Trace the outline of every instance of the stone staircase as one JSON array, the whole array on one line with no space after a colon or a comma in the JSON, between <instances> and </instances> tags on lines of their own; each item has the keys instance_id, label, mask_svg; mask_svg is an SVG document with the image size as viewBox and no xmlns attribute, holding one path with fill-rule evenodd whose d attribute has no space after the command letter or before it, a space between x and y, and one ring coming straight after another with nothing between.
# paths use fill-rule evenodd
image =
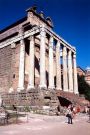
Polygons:
<instances>
[{"instance_id":1,"label":"stone staircase","mask_svg":"<svg viewBox=\"0 0 90 135\"><path fill-rule=\"evenodd\" d=\"M37 110L43 113L44 112L45 114L45 112L51 115L55 115L57 112L57 108L59 104L60 106L55 90L47 90L41 89L43 90L37 89L33 89L29 91L25 91L25 90L18 93L19 92L6 93L2 93L2 97L4 105L6 106L10 106L14 105L18 107L21 106L25 106L23 107L27 106L31 108L33 108L31 109L35 111Z\"/></svg>"},{"instance_id":2,"label":"stone staircase","mask_svg":"<svg viewBox=\"0 0 90 135\"><path fill-rule=\"evenodd\" d=\"M83 107L85 104L82 102L86 100L85 99L83 96L83 98L78 95L75 95L74 93L59 91L47 89L48 90L42 89L43 90L37 89L33 89L29 91L25 91L25 90L18 93L18 92L7 93L3 93L1 94L2 96L4 106L10 106L14 105L20 108L21 106L21 108L26 107L31 109L29 110L35 111L41 113L52 115L54 115L58 113L58 107L60 107L60 102L58 98L58 97L62 97L65 98L70 101L74 104L77 104Z\"/></svg>"}]
</instances>

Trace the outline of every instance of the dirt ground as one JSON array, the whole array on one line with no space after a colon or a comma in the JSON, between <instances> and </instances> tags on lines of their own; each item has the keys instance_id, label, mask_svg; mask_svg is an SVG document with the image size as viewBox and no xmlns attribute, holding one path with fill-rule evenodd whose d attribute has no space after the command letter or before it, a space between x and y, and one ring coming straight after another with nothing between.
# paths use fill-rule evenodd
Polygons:
<instances>
[{"instance_id":1,"label":"dirt ground","mask_svg":"<svg viewBox=\"0 0 90 135\"><path fill-rule=\"evenodd\" d=\"M0 126L0 135L61 135L59 134L64 135L90 135L90 123L88 121L88 116L85 114L78 114L73 120L73 124L68 124L67 122L67 118L64 116L48 116L33 114L29 114L28 117L20 118L21 121L24 121L22 123L6 125L4 126Z\"/></svg>"}]
</instances>

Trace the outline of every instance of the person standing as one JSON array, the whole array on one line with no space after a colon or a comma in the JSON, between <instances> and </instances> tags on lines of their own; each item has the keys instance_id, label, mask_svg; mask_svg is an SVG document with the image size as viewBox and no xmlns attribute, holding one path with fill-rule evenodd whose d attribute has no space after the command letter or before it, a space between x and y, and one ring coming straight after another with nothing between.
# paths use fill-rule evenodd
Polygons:
<instances>
[{"instance_id":1,"label":"person standing","mask_svg":"<svg viewBox=\"0 0 90 135\"><path fill-rule=\"evenodd\" d=\"M73 109L69 106L67 109L66 116L68 119L68 124L73 124L72 120L73 118Z\"/></svg>"}]
</instances>

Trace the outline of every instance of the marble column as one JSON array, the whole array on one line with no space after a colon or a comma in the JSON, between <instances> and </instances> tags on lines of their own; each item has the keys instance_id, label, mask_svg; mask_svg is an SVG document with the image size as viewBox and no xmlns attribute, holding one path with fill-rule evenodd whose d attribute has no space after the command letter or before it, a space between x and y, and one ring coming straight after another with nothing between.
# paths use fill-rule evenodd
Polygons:
<instances>
[{"instance_id":1,"label":"marble column","mask_svg":"<svg viewBox=\"0 0 90 135\"><path fill-rule=\"evenodd\" d=\"M60 56L60 41L57 41L56 48L56 89L58 90L62 90L61 85L61 69Z\"/></svg>"},{"instance_id":2,"label":"marble column","mask_svg":"<svg viewBox=\"0 0 90 135\"><path fill-rule=\"evenodd\" d=\"M25 59L25 45L23 36L22 35L20 42L20 54L19 67L19 79L17 92L18 91L24 90L24 73Z\"/></svg>"},{"instance_id":3,"label":"marble column","mask_svg":"<svg viewBox=\"0 0 90 135\"><path fill-rule=\"evenodd\" d=\"M34 89L34 36L31 36L30 39L30 45L29 49L30 61L29 59L30 63L30 67L29 76L29 81L28 88L26 89L31 90L29 89Z\"/></svg>"},{"instance_id":4,"label":"marble column","mask_svg":"<svg viewBox=\"0 0 90 135\"><path fill-rule=\"evenodd\" d=\"M49 87L47 88L52 89L54 88L54 78L53 65L53 59L54 61L53 56L53 36L51 36L49 40Z\"/></svg>"},{"instance_id":5,"label":"marble column","mask_svg":"<svg viewBox=\"0 0 90 135\"><path fill-rule=\"evenodd\" d=\"M70 49L68 52L68 78L69 84L68 82L69 88L69 92L73 92L73 80L72 67L72 53Z\"/></svg>"},{"instance_id":6,"label":"marble column","mask_svg":"<svg viewBox=\"0 0 90 135\"><path fill-rule=\"evenodd\" d=\"M2 98L0 94L0 108L2 105Z\"/></svg>"},{"instance_id":7,"label":"marble column","mask_svg":"<svg viewBox=\"0 0 90 135\"><path fill-rule=\"evenodd\" d=\"M67 51L65 45L63 48L63 90L67 92L68 92L68 84L67 71Z\"/></svg>"},{"instance_id":8,"label":"marble column","mask_svg":"<svg viewBox=\"0 0 90 135\"><path fill-rule=\"evenodd\" d=\"M76 59L76 54L74 52L73 57L73 71L74 83L74 93L77 94L78 94L78 87L77 76L77 72Z\"/></svg>"},{"instance_id":9,"label":"marble column","mask_svg":"<svg viewBox=\"0 0 90 135\"><path fill-rule=\"evenodd\" d=\"M40 31L41 29L40 34L40 88L42 89L46 89L46 75L45 62L45 48L46 38L46 34L44 26L42 27L41 27Z\"/></svg>"}]
</instances>

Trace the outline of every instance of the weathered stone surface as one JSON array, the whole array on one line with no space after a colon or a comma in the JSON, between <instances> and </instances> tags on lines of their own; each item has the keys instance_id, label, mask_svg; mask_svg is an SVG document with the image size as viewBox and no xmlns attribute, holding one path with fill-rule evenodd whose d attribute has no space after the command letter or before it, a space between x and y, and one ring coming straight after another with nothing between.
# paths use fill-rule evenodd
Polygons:
<instances>
[{"instance_id":1,"label":"weathered stone surface","mask_svg":"<svg viewBox=\"0 0 90 135\"><path fill-rule=\"evenodd\" d=\"M19 62L18 63L19 55L19 47L17 44L16 48L12 49L11 50L11 46L8 46L4 48L0 49L0 92L3 91L7 91L8 89L8 92L11 87L14 89L18 88L17 87L18 77L18 68L19 64L18 66Z\"/></svg>"},{"instance_id":2,"label":"weathered stone surface","mask_svg":"<svg viewBox=\"0 0 90 135\"><path fill-rule=\"evenodd\" d=\"M38 108L38 110L41 110L45 112L46 110L47 114L48 112L55 113L57 112L57 108L59 104L60 105L57 97L55 91L49 91L37 89L32 89L32 90L25 92L27 91L22 91L18 93L19 92L15 92L8 94L10 93L6 93L2 94L2 98L5 105L6 106L12 106L13 104L17 106L29 106L35 109L36 108ZM48 109L45 110L44 108L45 108L45 105Z\"/></svg>"},{"instance_id":3,"label":"weathered stone surface","mask_svg":"<svg viewBox=\"0 0 90 135\"><path fill-rule=\"evenodd\" d=\"M11 105L15 104L17 106L32 106L32 108L39 110L39 111L53 114L57 113L57 108L60 104L56 94L56 88L57 86L57 90L63 90L68 92L69 90L68 83L71 84L71 82L68 78L67 58L67 54L69 50L73 53L70 53L70 59L75 53L76 55L76 50L64 40L56 34L53 32L52 27L53 26L48 23L47 19L43 18L41 15L31 9L27 11L27 17L23 19L4 30L0 33L0 87L0 92L1 92L5 93L2 95L3 100L6 105ZM76 89L76 95L78 92L77 86L76 61L76 56L74 57L74 76L73 74L74 80L74 93ZM60 67L59 63L61 60L63 65L62 72L62 77L61 74ZM64 53L60 54L61 50ZM49 109L45 109L45 107L47 108ZM68 64L71 65L71 63Z\"/></svg>"}]
</instances>

